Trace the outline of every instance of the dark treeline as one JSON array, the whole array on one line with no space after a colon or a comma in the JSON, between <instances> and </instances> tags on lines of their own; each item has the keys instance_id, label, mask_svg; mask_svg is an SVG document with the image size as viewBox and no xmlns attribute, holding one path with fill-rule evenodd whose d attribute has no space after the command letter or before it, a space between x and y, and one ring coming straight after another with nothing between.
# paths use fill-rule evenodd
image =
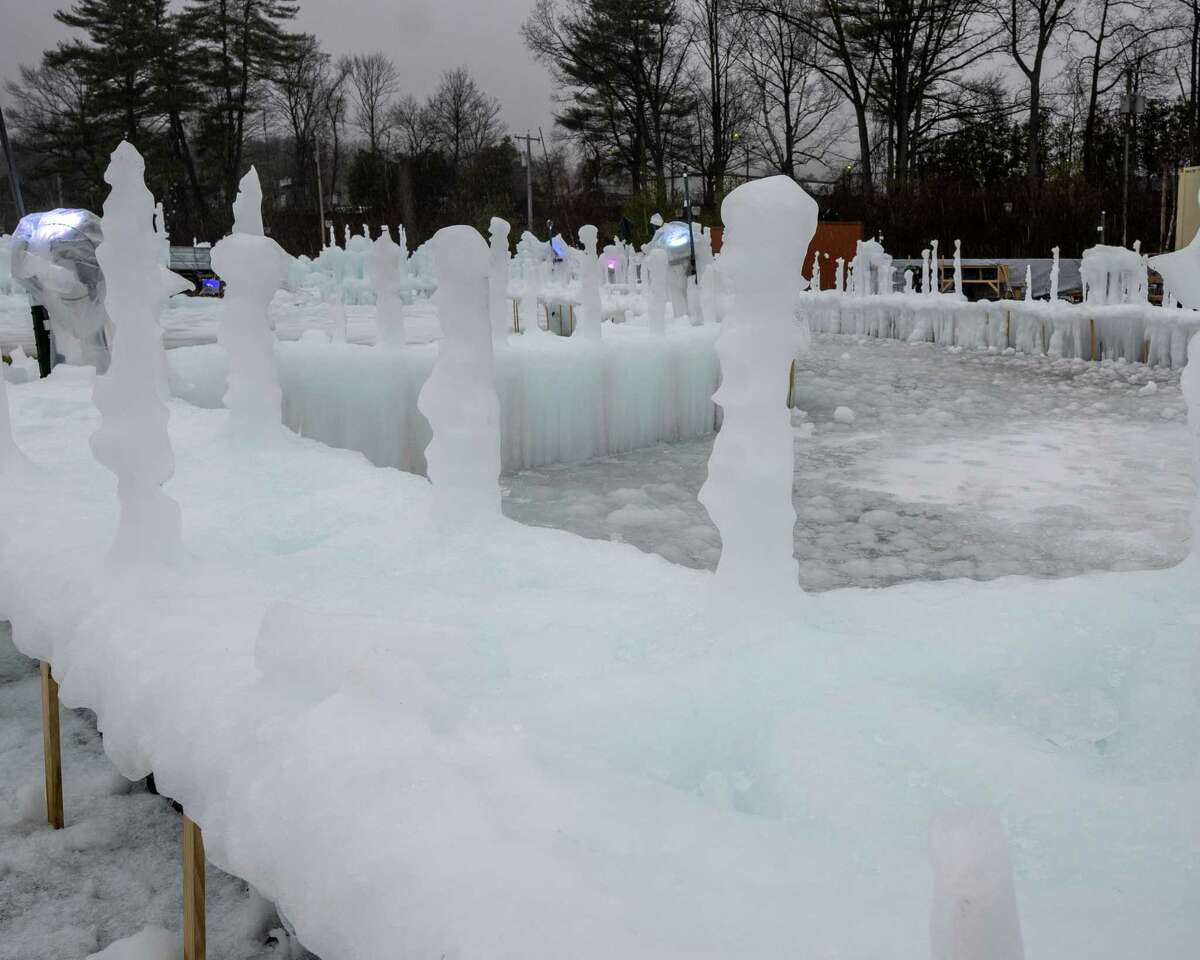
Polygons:
<instances>
[{"instance_id":1,"label":"dark treeline","mask_svg":"<svg viewBox=\"0 0 1200 960\"><path fill-rule=\"evenodd\" d=\"M705 222L716 222L724 193L747 177L780 172L797 178L818 196L824 217L859 220L900 256L958 236L971 256L1046 255L1053 244L1072 257L1102 237L1159 250L1173 242L1176 168L1200 160L1200 6L1192 0L761 0L533 0L520 34L533 55L551 70L558 107L553 137L532 143L534 225L544 237L547 220L569 237L586 221L612 236L626 217L637 241L648 237L650 214L680 215L685 170ZM449 69L424 101L406 92L399 71L382 52L332 59L312 36L292 31L297 4L276 0L80 0L55 15L77 33L10 84L11 121L33 208L64 202L98 209L106 190L102 177L107 154L125 136L146 154L151 189L165 200L169 229L178 240L215 239L227 229L237 178L253 162L264 184L267 229L291 251L312 252L318 243L318 199L335 227L402 223L415 243L449 222L485 225L493 214L525 227L525 142L505 134L497 104L464 68ZM1129 223L1121 216L1128 133ZM1145 106L1140 115L1121 113L1134 100ZM11 226L11 204L0 215Z\"/></svg>"},{"instance_id":2,"label":"dark treeline","mask_svg":"<svg viewBox=\"0 0 1200 960\"><path fill-rule=\"evenodd\" d=\"M326 218L340 233L343 225L405 224L412 242L420 242L446 222L468 222L484 227L492 214L513 217L517 205L524 206L524 178L516 151L499 122L499 102L481 90L467 68L449 69L425 101L403 94L398 70L382 53L332 58L313 36L291 31L298 4L277 0L80 0L53 15L78 35L20 71L20 80L9 84L9 122L24 177L27 206L34 210L64 204L99 210L108 189L102 178L110 152L125 137L146 157L148 185L164 202L168 229L177 242L218 239L229 229L238 180L253 163L264 187L264 218L268 231L293 253L314 252L319 244L318 183ZM5 183L0 209L0 226L11 229L15 216Z\"/></svg>"}]
</instances>

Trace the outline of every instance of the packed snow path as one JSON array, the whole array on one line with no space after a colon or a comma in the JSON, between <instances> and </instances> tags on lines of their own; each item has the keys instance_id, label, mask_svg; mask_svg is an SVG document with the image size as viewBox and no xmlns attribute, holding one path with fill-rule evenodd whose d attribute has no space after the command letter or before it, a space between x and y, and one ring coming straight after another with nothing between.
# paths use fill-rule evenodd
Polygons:
<instances>
[{"instance_id":1,"label":"packed snow path","mask_svg":"<svg viewBox=\"0 0 1200 960\"><path fill-rule=\"evenodd\" d=\"M1119 363L1100 363L948 349L930 344L818 334L797 369L795 532L801 586L810 589L967 577L985 579L1014 574L1059 578L1090 571L1164 567L1182 560L1188 549L1188 513L1193 491L1185 412L1178 371ZM712 569L720 552L719 537L695 496L705 476L711 440L654 447L587 463L528 471L506 478L505 514L524 523L557 527L590 537L625 541L684 565ZM841 406L854 414L843 423L834 415Z\"/></svg>"}]
</instances>

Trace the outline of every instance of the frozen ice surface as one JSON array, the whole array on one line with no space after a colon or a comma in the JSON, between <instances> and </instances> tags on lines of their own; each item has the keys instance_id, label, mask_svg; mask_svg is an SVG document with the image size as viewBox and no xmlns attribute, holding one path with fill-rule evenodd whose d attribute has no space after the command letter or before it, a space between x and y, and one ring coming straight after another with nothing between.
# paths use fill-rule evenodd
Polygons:
<instances>
[{"instance_id":1,"label":"frozen ice surface","mask_svg":"<svg viewBox=\"0 0 1200 960\"><path fill-rule=\"evenodd\" d=\"M935 345L817 334L810 352L797 359L794 503L798 516L794 534L802 587L811 590L959 577L988 579L1016 574L1061 578L1089 571L1164 567L1186 556L1193 482L1179 370L968 351L953 353ZM558 527L591 537L624 541L688 566L714 569L721 540L696 495L705 475L711 440L657 446L567 467L546 466L505 477L504 513L523 522ZM836 423L834 412L849 403L858 415L852 425ZM871 525L876 510L896 518L891 526Z\"/></svg>"},{"instance_id":2,"label":"frozen ice surface","mask_svg":"<svg viewBox=\"0 0 1200 960\"><path fill-rule=\"evenodd\" d=\"M1012 869L1003 825L993 812L978 810L958 810L935 816L931 828L930 846L934 880L933 906L931 913L932 960L1025 960L1019 922Z\"/></svg>"}]
</instances>

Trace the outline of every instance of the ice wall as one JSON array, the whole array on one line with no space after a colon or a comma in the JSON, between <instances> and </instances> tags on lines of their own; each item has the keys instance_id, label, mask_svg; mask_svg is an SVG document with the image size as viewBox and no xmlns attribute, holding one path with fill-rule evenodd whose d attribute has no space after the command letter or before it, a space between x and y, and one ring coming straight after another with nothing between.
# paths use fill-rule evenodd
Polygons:
<instances>
[{"instance_id":1,"label":"ice wall","mask_svg":"<svg viewBox=\"0 0 1200 960\"><path fill-rule=\"evenodd\" d=\"M228 388L223 401L230 412L230 425L235 434L260 442L278 436L282 397L274 356L275 335L268 314L270 301L286 277L290 258L275 241L261 234L261 212L256 212L255 204L261 202L261 189L253 166L239 185L239 195L234 204L234 233L218 242L212 249L212 268L227 283L217 341L229 356Z\"/></svg>"},{"instance_id":2,"label":"ice wall","mask_svg":"<svg viewBox=\"0 0 1200 960\"><path fill-rule=\"evenodd\" d=\"M1025 960L1007 841L1001 824L995 815L986 811L962 811L939 815L932 824L930 841L934 883L934 894L930 925L932 960Z\"/></svg>"},{"instance_id":3,"label":"ice wall","mask_svg":"<svg viewBox=\"0 0 1200 960\"><path fill-rule=\"evenodd\" d=\"M97 460L117 476L120 513L113 553L121 561L161 561L176 558L182 550L180 506L161 489L174 473L174 458L167 430L168 410L158 390L156 373L162 348L161 330L158 323L161 283L158 240L153 229L154 201L144 182L144 160L133 146L124 140L113 153L104 179L112 188L103 206L103 238L96 255L106 278L106 307L117 330L109 372L95 380L94 401L102 416L101 427L91 436L91 446Z\"/></svg>"},{"instance_id":4,"label":"ice wall","mask_svg":"<svg viewBox=\"0 0 1200 960\"><path fill-rule=\"evenodd\" d=\"M792 498L794 470L794 435L781 384L787 383L789 365L800 343L794 314L803 256L816 229L817 204L791 177L775 176L739 185L721 204L726 233L722 256L722 273L733 286L733 310L724 320L716 345L722 373L721 386L713 397L723 410L722 427L715 440L706 481L698 495L721 534L722 550L716 573L716 590L733 598L782 596L798 589L793 533L796 518Z\"/></svg>"},{"instance_id":5,"label":"ice wall","mask_svg":"<svg viewBox=\"0 0 1200 960\"><path fill-rule=\"evenodd\" d=\"M645 256L645 263L648 270L648 278L643 278L643 284L646 288L647 324L652 334L661 335L665 328L665 315L668 292L667 288L668 258L666 250L660 247L655 247Z\"/></svg>"},{"instance_id":6,"label":"ice wall","mask_svg":"<svg viewBox=\"0 0 1200 960\"><path fill-rule=\"evenodd\" d=\"M499 401L495 389L493 348L488 309L489 252L486 243L474 228L460 225L442 228L432 239L439 284L435 297L443 332L434 369L418 395L418 407L431 426L433 436L426 451L428 474L433 485L435 514L441 523L468 526L476 520L500 515L499 475L501 470Z\"/></svg>"}]
</instances>

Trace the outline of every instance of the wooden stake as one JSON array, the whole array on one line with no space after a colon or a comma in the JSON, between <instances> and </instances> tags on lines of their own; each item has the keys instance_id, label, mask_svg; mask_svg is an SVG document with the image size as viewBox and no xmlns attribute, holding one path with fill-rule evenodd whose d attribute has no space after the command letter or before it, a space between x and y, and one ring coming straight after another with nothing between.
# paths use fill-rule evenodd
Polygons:
<instances>
[{"instance_id":1,"label":"wooden stake","mask_svg":"<svg viewBox=\"0 0 1200 960\"><path fill-rule=\"evenodd\" d=\"M199 826L184 814L182 820L184 960L205 960L205 859L202 835Z\"/></svg>"},{"instance_id":2,"label":"wooden stake","mask_svg":"<svg viewBox=\"0 0 1200 960\"><path fill-rule=\"evenodd\" d=\"M60 729L58 685L52 676L50 664L44 660L40 664L43 731L46 812L48 824L54 829L61 829L65 826L62 787Z\"/></svg>"}]
</instances>

